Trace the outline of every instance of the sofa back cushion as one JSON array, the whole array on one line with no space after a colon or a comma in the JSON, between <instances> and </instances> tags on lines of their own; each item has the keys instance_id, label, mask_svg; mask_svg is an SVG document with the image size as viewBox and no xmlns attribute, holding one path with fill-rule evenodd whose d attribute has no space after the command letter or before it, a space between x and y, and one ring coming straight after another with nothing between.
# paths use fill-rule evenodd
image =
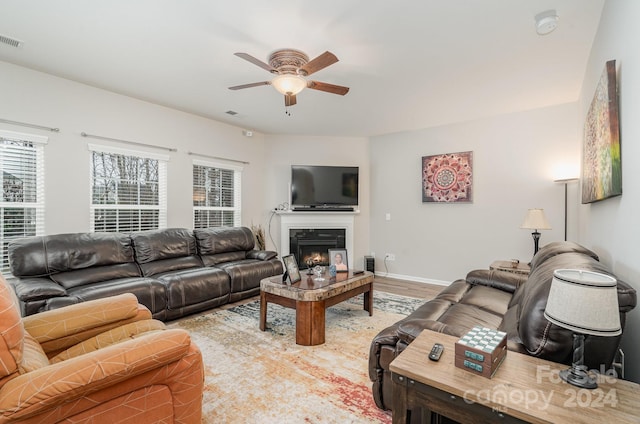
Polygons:
<instances>
[{"instance_id":1,"label":"sofa back cushion","mask_svg":"<svg viewBox=\"0 0 640 424\"><path fill-rule=\"evenodd\" d=\"M253 234L249 228L245 227L216 227L218 228L195 229L194 232L198 247L198 252L201 256L212 255L231 252L240 252L244 253L254 248L255 243Z\"/></svg>"},{"instance_id":2,"label":"sofa back cushion","mask_svg":"<svg viewBox=\"0 0 640 424\"><path fill-rule=\"evenodd\" d=\"M60 274L58 282L70 281L69 286L75 285L74 280L83 279L83 284L101 281L105 279L123 278L140 275L134 261L134 254L130 238L126 234L118 233L82 233L66 234L32 237L15 240L9 243L8 251L11 270L14 276L21 278L27 277L50 276ZM82 273L80 277L73 277L73 271Z\"/></svg>"},{"instance_id":3,"label":"sofa back cushion","mask_svg":"<svg viewBox=\"0 0 640 424\"><path fill-rule=\"evenodd\" d=\"M566 253L578 253L589 256L599 262L599 256L594 252L574 242L568 241L555 241L557 242L552 242L542 247L534 256L531 262L531 269L532 271L545 261L554 256Z\"/></svg>"},{"instance_id":4,"label":"sofa back cushion","mask_svg":"<svg viewBox=\"0 0 640 424\"><path fill-rule=\"evenodd\" d=\"M510 303L510 307L517 307L518 315L518 333L523 344L529 354L557 362L567 362L571 357L573 332L552 324L544 317L544 312L553 277L554 270L564 268L588 270L614 276L602 263L596 260L592 255L572 251L550 257L540 263L532 270L528 280L517 289ZM618 280L618 293L619 307L621 314L633 308L636 302L635 291L626 283ZM567 302L576 301L573 299L567 299Z\"/></svg>"},{"instance_id":5,"label":"sofa back cushion","mask_svg":"<svg viewBox=\"0 0 640 424\"><path fill-rule=\"evenodd\" d=\"M172 229L165 229L136 232L131 234L136 259L144 276L151 276L166 272L202 266L202 263L197 255L197 250L195 238L189 230L180 228L174 228Z\"/></svg>"},{"instance_id":6,"label":"sofa back cushion","mask_svg":"<svg viewBox=\"0 0 640 424\"><path fill-rule=\"evenodd\" d=\"M6 381L6 377L18 372L20 362L22 362L25 332L18 307L18 303L13 290L0 274L0 386Z\"/></svg>"},{"instance_id":7,"label":"sofa back cushion","mask_svg":"<svg viewBox=\"0 0 640 424\"><path fill-rule=\"evenodd\" d=\"M137 262L141 264L167 259L196 255L197 252L195 239L189 230L180 228L175 228L171 229L165 229L135 232L131 234Z\"/></svg>"}]
</instances>

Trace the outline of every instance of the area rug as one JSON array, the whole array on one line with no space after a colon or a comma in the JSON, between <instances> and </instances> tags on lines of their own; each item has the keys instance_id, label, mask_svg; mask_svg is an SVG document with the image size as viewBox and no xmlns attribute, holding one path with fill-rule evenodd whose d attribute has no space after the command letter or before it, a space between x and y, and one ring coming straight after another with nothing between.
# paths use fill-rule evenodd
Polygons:
<instances>
[{"instance_id":1,"label":"area rug","mask_svg":"<svg viewBox=\"0 0 640 424\"><path fill-rule=\"evenodd\" d=\"M187 329L202 351L205 364L205 388L203 404L203 423L391 423L391 414L377 408L373 400L368 372L368 359L371 340L378 332L402 318L423 304L425 300L374 291L374 311L371 317L363 309L362 295L326 309L326 343L318 346L300 346L295 344L295 311L272 304L268 306L267 331L259 331L259 301L255 300L227 309L218 309L210 313L173 322L168 327Z\"/></svg>"}]
</instances>

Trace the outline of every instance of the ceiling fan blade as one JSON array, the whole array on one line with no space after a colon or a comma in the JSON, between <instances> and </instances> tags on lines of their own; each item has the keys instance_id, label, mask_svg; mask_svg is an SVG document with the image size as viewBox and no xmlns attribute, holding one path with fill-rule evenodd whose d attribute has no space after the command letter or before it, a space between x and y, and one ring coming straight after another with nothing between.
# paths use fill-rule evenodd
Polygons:
<instances>
[{"instance_id":1,"label":"ceiling fan blade","mask_svg":"<svg viewBox=\"0 0 640 424\"><path fill-rule=\"evenodd\" d=\"M349 92L349 87L342 86L316 81L308 81L307 86L308 88L327 92L335 94L344 95Z\"/></svg>"},{"instance_id":2,"label":"ceiling fan blade","mask_svg":"<svg viewBox=\"0 0 640 424\"><path fill-rule=\"evenodd\" d=\"M328 51L327 51L313 59L299 69L299 73L304 76L308 76L337 62L338 62L338 58L335 55Z\"/></svg>"},{"instance_id":3,"label":"ceiling fan blade","mask_svg":"<svg viewBox=\"0 0 640 424\"><path fill-rule=\"evenodd\" d=\"M296 105L297 101L296 100L296 95L294 94L286 94L284 95L285 101L285 106L287 107L291 106Z\"/></svg>"},{"instance_id":4,"label":"ceiling fan blade","mask_svg":"<svg viewBox=\"0 0 640 424\"><path fill-rule=\"evenodd\" d=\"M236 90L248 88L265 85L269 85L272 83L269 81L261 81L263 82L259 82L246 84L235 86L229 87L230 90Z\"/></svg>"},{"instance_id":5,"label":"ceiling fan blade","mask_svg":"<svg viewBox=\"0 0 640 424\"><path fill-rule=\"evenodd\" d=\"M276 69L264 62L246 53L240 52L234 53L236 56L246 60L270 72L275 74L278 73L277 69Z\"/></svg>"}]
</instances>

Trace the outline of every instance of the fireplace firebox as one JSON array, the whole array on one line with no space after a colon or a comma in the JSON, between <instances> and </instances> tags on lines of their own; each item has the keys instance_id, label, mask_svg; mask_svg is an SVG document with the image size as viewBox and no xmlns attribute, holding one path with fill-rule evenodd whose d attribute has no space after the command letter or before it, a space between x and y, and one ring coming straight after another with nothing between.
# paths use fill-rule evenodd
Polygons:
<instances>
[{"instance_id":1,"label":"fireplace firebox","mask_svg":"<svg viewBox=\"0 0 640 424\"><path fill-rule=\"evenodd\" d=\"M309 261L315 266L318 265L325 266L329 266L329 260L328 249L339 248L345 248L345 243L346 233L345 229L335 229L316 228L312 229L289 229L290 247L289 252L294 254L298 263L300 269L307 269Z\"/></svg>"}]
</instances>

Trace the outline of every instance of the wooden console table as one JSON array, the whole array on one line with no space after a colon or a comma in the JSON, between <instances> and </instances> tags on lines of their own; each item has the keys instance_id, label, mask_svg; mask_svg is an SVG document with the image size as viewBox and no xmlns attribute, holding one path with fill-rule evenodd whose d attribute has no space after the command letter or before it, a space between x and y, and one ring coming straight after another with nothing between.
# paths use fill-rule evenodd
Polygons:
<instances>
[{"instance_id":1,"label":"wooden console table","mask_svg":"<svg viewBox=\"0 0 640 424\"><path fill-rule=\"evenodd\" d=\"M611 377L600 376L599 387L593 390L583 389L570 385L560 379L558 373L567 366L509 351L504 361L493 377L489 379L454 366L454 344L460 338L425 330L390 364L393 384L393 424L410 423L411 410L422 411L422 422L430 423L432 412L452 419L461 423L536 423L543 424L570 423L574 424L617 423L640 423L640 385ZM430 361L427 356L435 342L443 344L445 349L438 363Z\"/></svg>"}]
</instances>

